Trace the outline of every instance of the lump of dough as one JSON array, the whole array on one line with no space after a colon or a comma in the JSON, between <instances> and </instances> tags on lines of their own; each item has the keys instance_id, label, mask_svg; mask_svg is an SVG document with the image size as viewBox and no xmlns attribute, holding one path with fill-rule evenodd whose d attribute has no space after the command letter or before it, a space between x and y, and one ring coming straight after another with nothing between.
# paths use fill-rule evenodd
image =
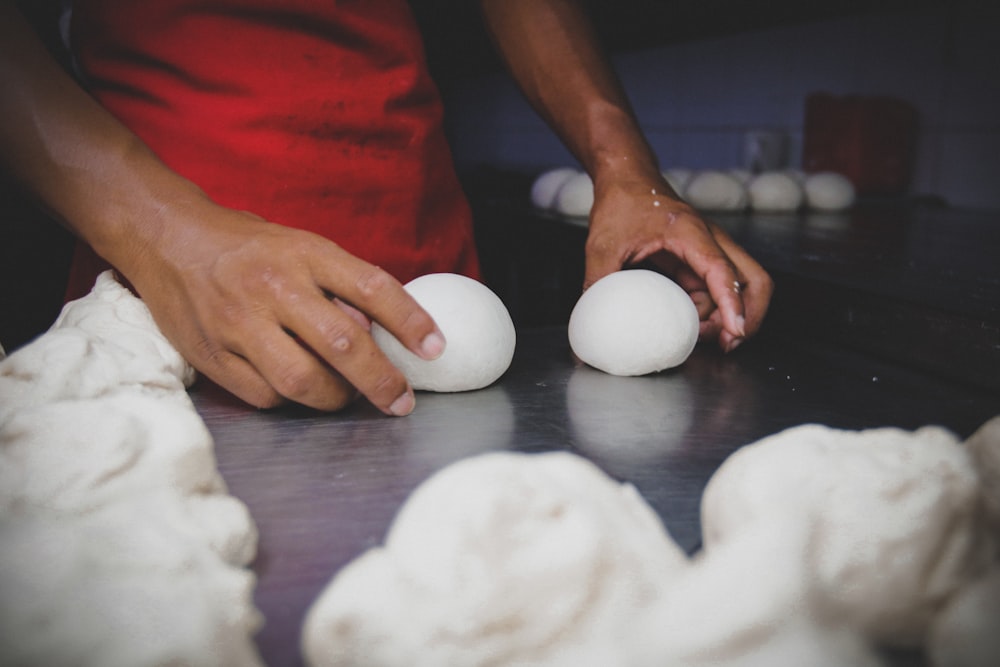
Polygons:
<instances>
[{"instance_id":1,"label":"lump of dough","mask_svg":"<svg viewBox=\"0 0 1000 667\"><path fill-rule=\"evenodd\" d=\"M837 211L847 209L855 202L855 189L851 182L843 175L833 172L821 172L807 176L804 181L804 189L807 206L811 209L829 211Z\"/></svg>"},{"instance_id":2,"label":"lump of dough","mask_svg":"<svg viewBox=\"0 0 1000 667\"><path fill-rule=\"evenodd\" d=\"M617 483L587 461L569 453L527 454L498 452L462 460L435 474L414 491L393 522L383 547L370 550L339 572L308 611L302 637L303 654L310 666L418 667L506 665L510 664L564 666L615 664L637 614L661 596L688 560L632 486Z\"/></svg>"},{"instance_id":3,"label":"lump of dough","mask_svg":"<svg viewBox=\"0 0 1000 667\"><path fill-rule=\"evenodd\" d=\"M579 359L593 367L613 375L632 376L649 374L680 365L688 358L697 343L699 328L698 312L687 293L670 279L658 273L643 269L617 271L599 280L583 293L572 311L568 326L569 343Z\"/></svg>"},{"instance_id":4,"label":"lump of dough","mask_svg":"<svg viewBox=\"0 0 1000 667\"><path fill-rule=\"evenodd\" d=\"M446 346L442 356L430 361L422 359L408 350L390 333L377 323L372 324L372 337L389 359L406 377L414 389L442 392L468 391L486 387L501 377L512 361L516 340L515 329L508 311L498 296L480 282L458 274L438 273L421 276L405 284L405 289L433 318L446 339Z\"/></svg>"},{"instance_id":5,"label":"lump of dough","mask_svg":"<svg viewBox=\"0 0 1000 667\"><path fill-rule=\"evenodd\" d=\"M579 174L581 170L571 167L558 167L544 172L535 179L531 187L530 196L532 204L536 207L543 210L549 210L555 207L557 194L561 187L571 178Z\"/></svg>"},{"instance_id":6,"label":"lump of dough","mask_svg":"<svg viewBox=\"0 0 1000 667\"><path fill-rule=\"evenodd\" d=\"M802 187L794 177L784 172L764 172L752 179L748 186L750 205L753 210L764 211L784 212L797 210L803 203L804 195Z\"/></svg>"},{"instance_id":7,"label":"lump of dough","mask_svg":"<svg viewBox=\"0 0 1000 667\"><path fill-rule=\"evenodd\" d=\"M772 522L752 531L743 531L712 549L697 554L661 598L634 623L635 635L627 644L634 652L624 664L633 667L660 667L679 664L688 667L779 667L798 665L813 667L866 667L880 664L859 633L824 617L818 604L807 561L814 542L811 523L805 522L795 531L783 523Z\"/></svg>"},{"instance_id":8,"label":"lump of dough","mask_svg":"<svg viewBox=\"0 0 1000 667\"><path fill-rule=\"evenodd\" d=\"M558 190L555 201L555 208L558 212L568 216L577 217L588 217L594 202L594 186L591 178L585 171L569 177Z\"/></svg>"},{"instance_id":9,"label":"lump of dough","mask_svg":"<svg viewBox=\"0 0 1000 667\"><path fill-rule=\"evenodd\" d=\"M955 596L934 620L930 633L927 649L930 664L934 667L994 667L1000 664L1000 564L996 564L988 574L970 584Z\"/></svg>"},{"instance_id":10,"label":"lump of dough","mask_svg":"<svg viewBox=\"0 0 1000 667\"><path fill-rule=\"evenodd\" d=\"M964 442L964 446L972 459L979 479L986 514L999 543L1000 541L1000 416L996 416L986 422Z\"/></svg>"},{"instance_id":11,"label":"lump of dough","mask_svg":"<svg viewBox=\"0 0 1000 667\"><path fill-rule=\"evenodd\" d=\"M814 524L816 544L810 566L829 612L862 629L870 639L886 645L912 647L920 645L936 610L951 596L985 568L991 556L991 546L984 537L978 514L978 478L968 457L953 434L935 426L911 432L889 427L857 432L834 430L816 424L792 428L739 449L724 462L710 480L702 497L703 542L708 552L740 532L771 522L785 523L790 531L805 524Z\"/></svg>"},{"instance_id":12,"label":"lump of dough","mask_svg":"<svg viewBox=\"0 0 1000 667\"><path fill-rule=\"evenodd\" d=\"M747 190L739 180L730 174L715 170L706 170L697 173L688 181L683 193L684 199L696 209L705 210L741 210L747 206Z\"/></svg>"}]
</instances>

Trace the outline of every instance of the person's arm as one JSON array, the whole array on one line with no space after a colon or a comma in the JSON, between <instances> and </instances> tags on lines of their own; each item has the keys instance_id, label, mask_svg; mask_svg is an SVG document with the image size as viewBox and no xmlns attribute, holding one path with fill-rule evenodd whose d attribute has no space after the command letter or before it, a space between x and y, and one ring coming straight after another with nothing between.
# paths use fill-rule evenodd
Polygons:
<instances>
[{"instance_id":1,"label":"person's arm","mask_svg":"<svg viewBox=\"0 0 1000 667\"><path fill-rule=\"evenodd\" d=\"M5 1L0 9L0 164L47 208L122 273L148 305L159 327L185 358L201 372L255 407L275 406L286 398L320 409L340 409L359 392L387 414L406 414L413 408L414 396L403 375L385 358L368 333L368 318L379 321L409 348L427 359L439 355L444 343L433 321L391 276L316 235L271 224L255 216L217 206L199 188L170 170L133 134L86 93L53 60L16 9Z\"/></svg>"},{"instance_id":2,"label":"person's arm","mask_svg":"<svg viewBox=\"0 0 1000 667\"><path fill-rule=\"evenodd\" d=\"M485 21L512 75L534 108L543 116L594 180L595 195L586 250L585 287L615 270L645 261L652 262L677 280L692 296L702 318L701 337L716 338L727 352L761 326L774 285L765 271L719 227L704 220L671 189L661 175L657 159L642 134L623 91L596 38L588 18L574 0L480 0Z\"/></svg>"}]
</instances>

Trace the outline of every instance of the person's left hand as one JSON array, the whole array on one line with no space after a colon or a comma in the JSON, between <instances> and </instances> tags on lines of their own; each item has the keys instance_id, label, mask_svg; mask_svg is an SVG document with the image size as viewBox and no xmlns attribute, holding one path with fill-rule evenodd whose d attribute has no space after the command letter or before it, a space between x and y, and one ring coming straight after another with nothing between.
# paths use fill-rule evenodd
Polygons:
<instances>
[{"instance_id":1,"label":"person's left hand","mask_svg":"<svg viewBox=\"0 0 1000 667\"><path fill-rule=\"evenodd\" d=\"M590 217L590 229L587 242L584 289L611 272L642 263L650 264L672 279L688 292L697 308L701 322L699 335L702 340L716 339L723 350L730 352L760 328L768 307L773 290L773 282L765 270L723 230L714 223L704 220L694 209L680 199L660 175L647 177L609 178L595 181L595 200Z\"/></svg>"}]
</instances>

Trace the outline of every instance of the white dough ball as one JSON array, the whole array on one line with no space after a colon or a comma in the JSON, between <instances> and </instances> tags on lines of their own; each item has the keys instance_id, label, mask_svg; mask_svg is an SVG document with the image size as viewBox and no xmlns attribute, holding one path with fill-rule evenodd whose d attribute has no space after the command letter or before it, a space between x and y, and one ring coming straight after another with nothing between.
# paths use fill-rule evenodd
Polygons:
<instances>
[{"instance_id":1,"label":"white dough ball","mask_svg":"<svg viewBox=\"0 0 1000 667\"><path fill-rule=\"evenodd\" d=\"M431 361L422 359L405 348L392 334L376 323L372 325L372 337L392 363L404 374L414 389L444 392L468 391L482 388L496 381L508 369L513 357L516 337L514 326L508 311L498 296L480 282L458 274L438 273L421 276L405 284L405 289L434 319L446 340L446 348L441 356Z\"/></svg>"},{"instance_id":2,"label":"white dough ball","mask_svg":"<svg viewBox=\"0 0 1000 667\"><path fill-rule=\"evenodd\" d=\"M672 280L656 272L639 269L614 272L594 283L580 298L572 311L568 326L569 342L574 353L584 362L609 374L627 376L644 375L680 365L688 358L697 343L699 328L699 316L690 296Z\"/></svg>"},{"instance_id":3,"label":"white dough ball","mask_svg":"<svg viewBox=\"0 0 1000 667\"><path fill-rule=\"evenodd\" d=\"M671 582L687 567L687 558L634 487L614 481L586 459L564 452L533 454L496 452L461 460L436 473L415 490L395 517L383 547L371 549L339 572L307 612L302 635L303 654L309 667L414 667L516 665L559 667L623 664L619 655L631 634L632 623L652 602L665 596Z\"/></svg>"},{"instance_id":4,"label":"white dough ball","mask_svg":"<svg viewBox=\"0 0 1000 667\"><path fill-rule=\"evenodd\" d=\"M578 169L571 167L559 167L544 172L537 177L533 183L530 196L532 204L539 209L550 210L555 206L556 197L560 188L572 177L580 173Z\"/></svg>"},{"instance_id":5,"label":"white dough ball","mask_svg":"<svg viewBox=\"0 0 1000 667\"><path fill-rule=\"evenodd\" d=\"M965 447L973 461L979 478L987 519L990 523L1000 543L1000 416L995 416L984 424L965 441Z\"/></svg>"},{"instance_id":6,"label":"white dough ball","mask_svg":"<svg viewBox=\"0 0 1000 667\"><path fill-rule=\"evenodd\" d=\"M794 531L812 525L814 546L809 567L829 612L862 629L871 640L888 645L911 647L919 646L935 613L947 599L986 568L993 551L981 528L978 480L969 457L952 432L929 426L910 433L894 427L845 432L813 424L792 428L739 449L724 462L708 482L702 500L703 541L707 552L742 532L777 522Z\"/></svg>"},{"instance_id":7,"label":"white dough ball","mask_svg":"<svg viewBox=\"0 0 1000 667\"><path fill-rule=\"evenodd\" d=\"M684 192L684 197L694 208L702 210L742 210L747 204L747 192L743 184L735 177L730 174L715 170L707 170L695 174L686 185Z\"/></svg>"},{"instance_id":8,"label":"white dough ball","mask_svg":"<svg viewBox=\"0 0 1000 667\"><path fill-rule=\"evenodd\" d=\"M678 195L683 196L684 190L693 173L692 170L684 168L671 168L661 171L662 175L671 187Z\"/></svg>"},{"instance_id":9,"label":"white dough ball","mask_svg":"<svg viewBox=\"0 0 1000 667\"><path fill-rule=\"evenodd\" d=\"M735 178L742 184L746 186L754 176L754 174L751 170L737 168L728 170L728 173Z\"/></svg>"},{"instance_id":10,"label":"white dough ball","mask_svg":"<svg viewBox=\"0 0 1000 667\"><path fill-rule=\"evenodd\" d=\"M855 189L851 182L843 175L833 172L820 172L808 176L804 182L804 187L807 205L812 209L832 211L847 209L855 202Z\"/></svg>"},{"instance_id":11,"label":"white dough ball","mask_svg":"<svg viewBox=\"0 0 1000 667\"><path fill-rule=\"evenodd\" d=\"M594 189L592 180L587 173L581 172L570 177L558 190L555 202L555 209L562 214L575 217L588 217L594 202Z\"/></svg>"},{"instance_id":12,"label":"white dough ball","mask_svg":"<svg viewBox=\"0 0 1000 667\"><path fill-rule=\"evenodd\" d=\"M794 177L784 172L764 172L752 179L748 186L750 205L752 209L762 211L794 211L802 205L804 198L803 188Z\"/></svg>"}]
</instances>

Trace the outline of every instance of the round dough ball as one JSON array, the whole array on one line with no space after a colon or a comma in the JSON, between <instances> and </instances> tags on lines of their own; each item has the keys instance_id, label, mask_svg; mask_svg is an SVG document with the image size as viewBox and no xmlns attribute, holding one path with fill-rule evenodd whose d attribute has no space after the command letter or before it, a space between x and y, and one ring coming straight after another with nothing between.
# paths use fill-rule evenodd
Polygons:
<instances>
[{"instance_id":1,"label":"round dough ball","mask_svg":"<svg viewBox=\"0 0 1000 667\"><path fill-rule=\"evenodd\" d=\"M479 281L458 274L438 273L421 276L405 284L405 290L433 317L448 343L441 357L430 361L422 359L408 350L390 333L377 323L372 324L372 337L393 364L402 371L414 389L442 392L468 391L482 388L496 381L507 369L512 361L516 339L514 326L508 311L497 295Z\"/></svg>"},{"instance_id":2,"label":"round dough ball","mask_svg":"<svg viewBox=\"0 0 1000 667\"><path fill-rule=\"evenodd\" d=\"M794 177L784 172L764 172L755 177L748 186L750 205L754 210L765 211L793 211L799 208L803 203L804 195L802 187Z\"/></svg>"},{"instance_id":3,"label":"round dough ball","mask_svg":"<svg viewBox=\"0 0 1000 667\"><path fill-rule=\"evenodd\" d=\"M937 616L930 631L927 646L927 651L932 667L991 667L1000 664L1000 565L995 565L989 573L969 585L953 598Z\"/></svg>"},{"instance_id":4,"label":"round dough ball","mask_svg":"<svg viewBox=\"0 0 1000 667\"><path fill-rule=\"evenodd\" d=\"M843 175L833 172L820 172L808 176L804 182L804 187L807 205L813 209L831 211L843 210L850 207L854 203L855 197L855 189L851 182Z\"/></svg>"},{"instance_id":5,"label":"round dough ball","mask_svg":"<svg viewBox=\"0 0 1000 667\"><path fill-rule=\"evenodd\" d=\"M639 269L615 272L596 282L580 297L571 314L568 326L569 343L579 359L591 366L613 375L630 376L644 375L680 365L688 358L697 343L699 328L698 312L688 294L669 278L650 270Z\"/></svg>"},{"instance_id":6,"label":"round dough ball","mask_svg":"<svg viewBox=\"0 0 1000 667\"><path fill-rule=\"evenodd\" d=\"M580 172L570 177L558 190L555 202L555 209L562 214L575 217L588 217L594 202L594 192L593 183L588 173Z\"/></svg>"},{"instance_id":7,"label":"round dough ball","mask_svg":"<svg viewBox=\"0 0 1000 667\"><path fill-rule=\"evenodd\" d=\"M539 209L550 210L555 206L556 197L560 188L572 177L580 173L578 169L571 167L559 167L544 172L537 177L533 183L530 196L532 204Z\"/></svg>"},{"instance_id":8,"label":"round dough ball","mask_svg":"<svg viewBox=\"0 0 1000 667\"><path fill-rule=\"evenodd\" d=\"M728 173L739 181L745 187L750 181L754 177L754 173L748 169L735 168L728 171Z\"/></svg>"},{"instance_id":9,"label":"round dough ball","mask_svg":"<svg viewBox=\"0 0 1000 667\"><path fill-rule=\"evenodd\" d=\"M735 177L730 174L715 170L707 170L695 174L686 185L684 192L684 197L695 209L708 210L742 210L747 204L747 191L743 184Z\"/></svg>"},{"instance_id":10,"label":"round dough ball","mask_svg":"<svg viewBox=\"0 0 1000 667\"><path fill-rule=\"evenodd\" d=\"M692 170L684 168L670 168L661 172L664 178L675 192L679 195L683 195L684 190L692 175Z\"/></svg>"}]
</instances>

